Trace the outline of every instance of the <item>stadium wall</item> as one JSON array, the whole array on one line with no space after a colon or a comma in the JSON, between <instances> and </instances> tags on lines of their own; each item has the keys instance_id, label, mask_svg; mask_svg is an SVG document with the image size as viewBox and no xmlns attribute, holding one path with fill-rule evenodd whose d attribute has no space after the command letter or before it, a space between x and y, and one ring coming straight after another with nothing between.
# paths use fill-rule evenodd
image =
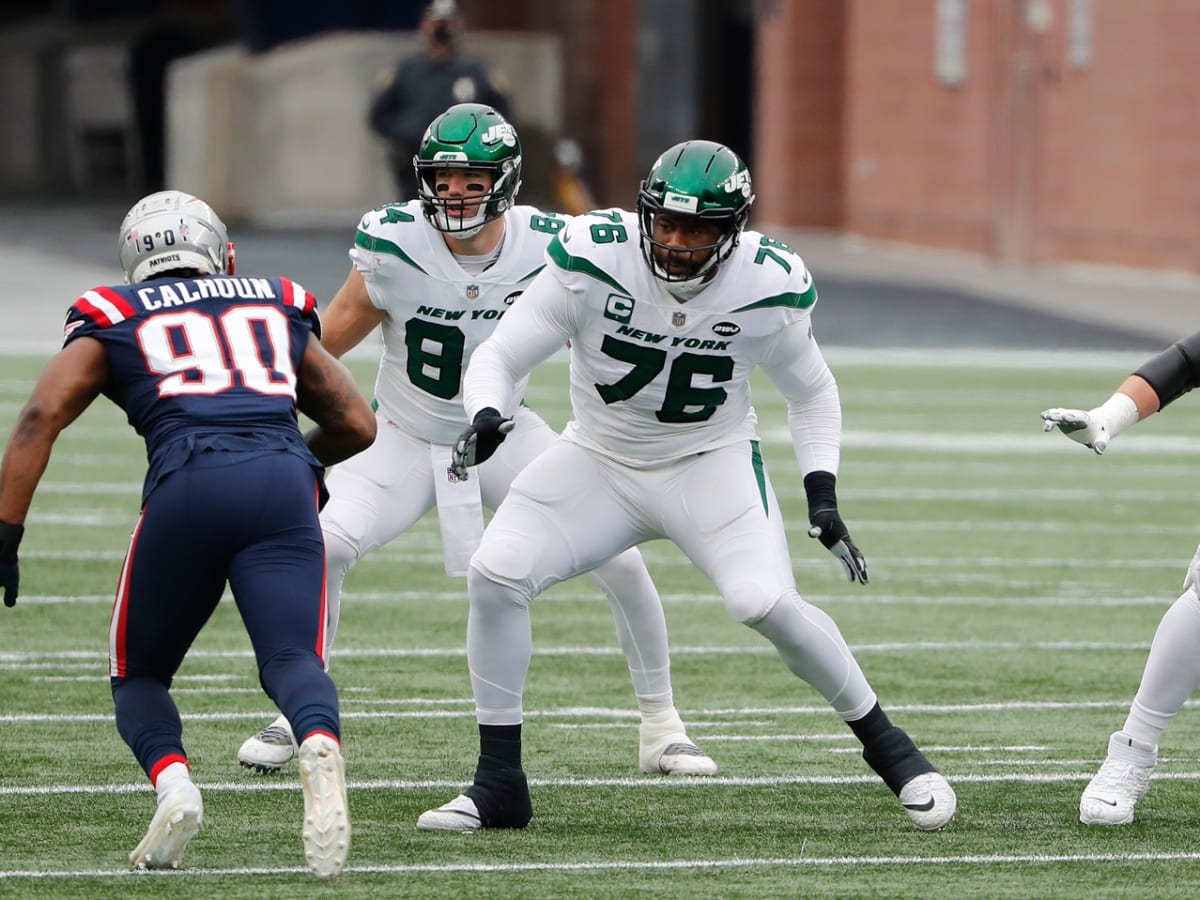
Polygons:
<instances>
[{"instance_id":1,"label":"stadium wall","mask_svg":"<svg viewBox=\"0 0 1200 900\"><path fill-rule=\"evenodd\" d=\"M872 237L973 251L1014 262L1080 261L1200 271L1200 59L1194 40L1200 32L1200 3L1166 0L914 0L888 4L864 0L791 0L759 17L755 175L760 186L757 217L788 226L837 228Z\"/></svg>"}]
</instances>

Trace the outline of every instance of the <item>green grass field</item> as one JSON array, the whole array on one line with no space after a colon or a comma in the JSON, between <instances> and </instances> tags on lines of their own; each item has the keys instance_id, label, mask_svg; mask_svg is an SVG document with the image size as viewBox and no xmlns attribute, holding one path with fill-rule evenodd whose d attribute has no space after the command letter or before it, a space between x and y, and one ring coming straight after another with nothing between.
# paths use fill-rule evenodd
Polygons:
<instances>
[{"instance_id":1,"label":"green grass field","mask_svg":"<svg viewBox=\"0 0 1200 900\"><path fill-rule=\"evenodd\" d=\"M16 609L0 610L0 896L94 897L289 896L316 891L350 897L812 897L1200 896L1200 716L1186 708L1165 737L1155 784L1130 828L1089 829L1077 824L1077 800L1132 699L1156 622L1176 594L1197 542L1195 459L1200 421L1183 403L1119 439L1103 459L1039 427L1038 411L1050 405L1090 406L1106 397L1137 359L1066 365L1051 358L984 356L940 364L829 351L842 388L846 430L840 484L842 511L871 566L870 586L849 585L835 559L805 535L804 499L778 396L765 382L756 388L765 454L788 519L799 590L835 617L885 705L957 787L960 813L944 833L919 833L858 756L851 734L810 687L792 677L760 636L728 619L712 587L665 541L642 547L664 598L671 632L676 699L693 736L722 766L715 780L669 780L637 774L636 708L606 602L586 579L560 585L534 604L535 653L526 696L525 758L536 814L528 830L463 836L417 832L418 813L453 797L471 776L477 744L464 652L465 584L444 577L434 518L367 559L350 575L332 671L341 691L354 838L349 870L335 883L322 886L306 873L300 842L301 796L294 764L277 777L253 777L235 763L239 742L273 717L233 604L222 602L174 685L196 778L206 797L206 827L189 847L181 872L130 874L125 861L153 813L154 794L115 730L105 668L110 598L138 503L145 451L118 411L103 399L62 436L31 513L22 550L22 597ZM0 358L0 430L7 433L42 364L37 358ZM556 427L566 421L565 363L555 359L539 371L528 399ZM364 385L372 382L371 360L353 363Z\"/></svg>"}]
</instances>

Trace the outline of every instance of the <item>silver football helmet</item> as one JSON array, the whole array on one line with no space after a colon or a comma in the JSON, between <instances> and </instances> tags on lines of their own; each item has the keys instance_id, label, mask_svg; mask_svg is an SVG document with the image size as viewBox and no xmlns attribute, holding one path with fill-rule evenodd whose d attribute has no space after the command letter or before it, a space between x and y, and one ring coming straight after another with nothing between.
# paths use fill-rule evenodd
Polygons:
<instances>
[{"instance_id":1,"label":"silver football helmet","mask_svg":"<svg viewBox=\"0 0 1200 900\"><path fill-rule=\"evenodd\" d=\"M125 216L119 234L119 257L127 282L134 283L147 280L162 272L177 270L195 270L207 274L234 274L234 245L228 238L226 226L207 203L190 194L175 189L150 194L137 201Z\"/></svg>"}]
</instances>

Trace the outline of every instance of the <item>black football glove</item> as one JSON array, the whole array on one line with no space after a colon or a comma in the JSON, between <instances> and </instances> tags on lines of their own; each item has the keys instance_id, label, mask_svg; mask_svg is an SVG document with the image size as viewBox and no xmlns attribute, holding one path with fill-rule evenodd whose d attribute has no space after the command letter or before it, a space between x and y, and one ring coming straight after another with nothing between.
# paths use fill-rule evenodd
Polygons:
<instances>
[{"instance_id":1,"label":"black football glove","mask_svg":"<svg viewBox=\"0 0 1200 900\"><path fill-rule=\"evenodd\" d=\"M805 477L804 482L808 501L810 528L808 532L809 536L817 539L842 563L849 581L867 584L869 580L867 565L864 556L851 539L849 532L838 511L835 486L836 482L835 476L827 472L819 471L810 473Z\"/></svg>"},{"instance_id":2,"label":"black football glove","mask_svg":"<svg viewBox=\"0 0 1200 900\"><path fill-rule=\"evenodd\" d=\"M14 607L18 596L19 580L18 547L23 535L24 529L22 525L14 525L0 520L0 585L3 589L3 601L6 607Z\"/></svg>"},{"instance_id":3,"label":"black football glove","mask_svg":"<svg viewBox=\"0 0 1200 900\"><path fill-rule=\"evenodd\" d=\"M452 455L452 470L459 479L464 480L468 478L467 469L482 463L492 456L514 426L513 418L504 418L495 408L487 407L478 412L474 417L471 425L460 435L453 448Z\"/></svg>"}]
</instances>

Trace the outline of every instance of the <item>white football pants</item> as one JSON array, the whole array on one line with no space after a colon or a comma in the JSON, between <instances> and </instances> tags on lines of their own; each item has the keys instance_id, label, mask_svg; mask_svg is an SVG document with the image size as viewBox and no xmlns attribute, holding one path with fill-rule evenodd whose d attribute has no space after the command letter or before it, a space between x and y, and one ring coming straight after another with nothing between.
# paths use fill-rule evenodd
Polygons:
<instances>
[{"instance_id":1,"label":"white football pants","mask_svg":"<svg viewBox=\"0 0 1200 900\"><path fill-rule=\"evenodd\" d=\"M776 647L788 669L817 689L847 722L862 717L875 705L876 697L831 617L801 599L795 588L782 520L766 472L748 442L689 457L675 464L645 469L628 468L561 438L518 475L506 499L492 519L471 562L469 575L468 658L479 724L518 724L522 719L522 692L531 654L529 601L547 588L645 540L670 538L715 585L730 616L766 636Z\"/></svg>"},{"instance_id":2,"label":"white football pants","mask_svg":"<svg viewBox=\"0 0 1200 900\"><path fill-rule=\"evenodd\" d=\"M346 574L361 557L400 536L436 505L434 478L446 478L445 471L433 472L429 442L413 437L379 414L377 439L368 449L335 466L328 477L330 499L320 516L327 552L327 604L326 655L327 665L340 618L340 599ZM660 598L638 550L632 549L588 566L590 577L608 597L614 616L619 644L626 655L637 699L657 703L673 703L666 624ZM556 433L533 411L521 406L514 417L516 426L492 457L472 472L479 480L483 506L494 511L505 497L515 476L555 441Z\"/></svg>"}]
</instances>

